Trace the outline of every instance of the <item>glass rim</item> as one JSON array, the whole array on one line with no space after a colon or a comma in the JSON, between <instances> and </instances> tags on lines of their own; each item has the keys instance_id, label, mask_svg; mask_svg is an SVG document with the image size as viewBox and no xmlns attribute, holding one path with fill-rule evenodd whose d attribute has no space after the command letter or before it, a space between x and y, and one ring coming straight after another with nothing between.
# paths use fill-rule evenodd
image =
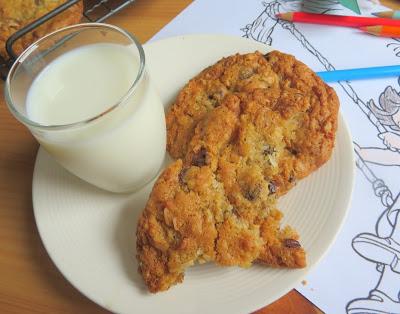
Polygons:
<instances>
[{"instance_id":1,"label":"glass rim","mask_svg":"<svg viewBox=\"0 0 400 314\"><path fill-rule=\"evenodd\" d=\"M144 75L145 63L145 54L142 46L136 38L136 37L118 26L104 23L81 23L62 28L52 32L42 37L27 47L18 57L13 64L7 76L5 83L5 98L7 106L14 116L21 122L27 126L45 130L60 130L73 128L87 125L93 122L100 120L116 109L123 106L134 91ZM133 82L124 94L113 104L105 110L92 117L72 123L62 124L54 124L47 125L36 122L30 119L25 115L18 111L14 104L11 94L11 79L15 71L22 65L24 61L36 48L39 45L55 35L66 31L81 28L107 28L118 32L130 40L137 48L139 52L139 69Z\"/></svg>"}]
</instances>

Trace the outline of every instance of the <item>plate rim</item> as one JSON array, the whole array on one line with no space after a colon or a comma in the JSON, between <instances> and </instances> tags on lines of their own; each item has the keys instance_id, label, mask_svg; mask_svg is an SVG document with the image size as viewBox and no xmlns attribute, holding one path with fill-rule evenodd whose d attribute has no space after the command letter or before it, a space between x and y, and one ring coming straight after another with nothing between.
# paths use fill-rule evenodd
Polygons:
<instances>
[{"instance_id":1,"label":"plate rim","mask_svg":"<svg viewBox=\"0 0 400 314\"><path fill-rule=\"evenodd\" d=\"M349 150L350 155L347 163L351 164L351 174L346 178L349 182L350 189L347 193L346 198L346 207L343 211L343 215L332 237L320 256L310 265L303 269L295 270L299 273L293 281L292 285L288 285L286 289L282 289L278 292L273 294L272 298L268 297L268 301L261 301L257 304L251 303L245 303L245 309L241 308L241 312L245 311L250 312L255 311L270 304L280 298L291 290L299 283L301 279L312 271L326 256L331 249L344 225L348 216L352 202L352 198L355 185L356 171L354 149L350 129L340 110L338 116L338 129L336 135L341 127L346 138L342 140ZM35 159L34 169L32 179L32 199L33 211L36 227L43 245L50 259L64 278L76 289L83 295L96 304L112 312L116 310L96 300L96 296L89 292L79 288L79 284L75 282L76 280L66 273L55 259L54 254L49 248L46 242L46 237L40 227L37 205L37 196L35 192L35 187L38 183L38 174L39 170L38 163L42 154L45 150L40 146ZM149 42L144 45L148 47L159 43L174 40L181 40L188 37L217 37L221 36L233 39L249 40L253 43L262 45L268 47L267 49L274 50L271 46L255 42L249 39L231 35L219 34L189 34L185 35L175 36ZM335 146L338 144L336 139Z\"/></svg>"}]
</instances>

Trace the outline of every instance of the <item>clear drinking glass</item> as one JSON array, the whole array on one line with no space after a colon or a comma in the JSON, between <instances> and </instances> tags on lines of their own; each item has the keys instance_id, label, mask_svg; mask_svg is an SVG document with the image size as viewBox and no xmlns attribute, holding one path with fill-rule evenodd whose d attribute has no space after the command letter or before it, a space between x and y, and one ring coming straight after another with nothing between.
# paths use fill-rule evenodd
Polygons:
<instances>
[{"instance_id":1,"label":"clear drinking glass","mask_svg":"<svg viewBox=\"0 0 400 314\"><path fill-rule=\"evenodd\" d=\"M103 189L115 192L124 192L136 190L143 186L157 175L164 159L166 143L166 132L164 110L160 99L150 80L145 68L145 56L142 46L131 34L115 26L98 23L90 23L71 26L54 32L37 41L24 51L12 66L5 84L5 96L8 107L14 116L27 127L48 153L60 164L72 173L84 180ZM83 113L101 94L105 96L98 101L111 96L116 99L105 106L103 110L81 120L68 123L37 121L32 113L36 110L45 116L47 106L57 106L61 120L77 108L76 103ZM110 59L104 59L100 65L110 70L116 79L106 86L107 76L97 76L97 68L102 68L94 63L99 44L110 47ZM126 68L120 59L112 59L114 48L131 53L136 65L129 71L120 76L115 70L117 63L120 69ZM87 63L67 65L64 56L85 52L93 53L93 57ZM73 95L66 93L73 83L81 91ZM89 62L94 72L88 73ZM38 77L42 78L42 84L36 83ZM88 94L88 89L97 91ZM69 98L76 100L68 103ZM57 99L64 100L57 103Z\"/></svg>"}]
</instances>

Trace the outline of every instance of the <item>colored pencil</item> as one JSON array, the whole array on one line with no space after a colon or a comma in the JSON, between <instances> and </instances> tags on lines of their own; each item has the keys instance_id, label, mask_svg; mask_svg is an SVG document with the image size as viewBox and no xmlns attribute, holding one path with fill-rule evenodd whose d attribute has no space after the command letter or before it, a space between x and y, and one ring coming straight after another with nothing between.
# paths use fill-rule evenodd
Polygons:
<instances>
[{"instance_id":1,"label":"colored pencil","mask_svg":"<svg viewBox=\"0 0 400 314\"><path fill-rule=\"evenodd\" d=\"M326 82L333 82L351 80L367 79L385 77L394 76L392 77L400 76L400 65L395 65L393 66L385 66L365 68L360 68L340 70L317 72L317 74L320 78Z\"/></svg>"},{"instance_id":2,"label":"colored pencil","mask_svg":"<svg viewBox=\"0 0 400 314\"><path fill-rule=\"evenodd\" d=\"M360 27L360 30L376 36L385 37L400 38L400 27L383 25L377 25L375 26L368 26Z\"/></svg>"},{"instance_id":3,"label":"colored pencil","mask_svg":"<svg viewBox=\"0 0 400 314\"><path fill-rule=\"evenodd\" d=\"M400 19L400 11L383 11L385 12L381 12L371 13L375 16L382 18Z\"/></svg>"},{"instance_id":4,"label":"colored pencil","mask_svg":"<svg viewBox=\"0 0 400 314\"><path fill-rule=\"evenodd\" d=\"M290 12L286 13L283 13L275 15L281 19L289 21L298 22L317 24L355 27L359 28L363 26L388 25L393 26L400 26L400 20L372 17L348 16L343 16L324 14L319 14L300 12Z\"/></svg>"}]
</instances>

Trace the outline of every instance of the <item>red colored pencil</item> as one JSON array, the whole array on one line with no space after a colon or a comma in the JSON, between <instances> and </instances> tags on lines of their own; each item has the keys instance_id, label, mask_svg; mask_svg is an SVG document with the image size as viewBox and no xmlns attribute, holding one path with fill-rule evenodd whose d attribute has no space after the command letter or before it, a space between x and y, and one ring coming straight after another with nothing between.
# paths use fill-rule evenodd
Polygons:
<instances>
[{"instance_id":1,"label":"red colored pencil","mask_svg":"<svg viewBox=\"0 0 400 314\"><path fill-rule=\"evenodd\" d=\"M366 32L374 35L377 36L385 37L400 38L400 27L383 25L378 25L376 26L366 26L359 28L362 30Z\"/></svg>"},{"instance_id":2,"label":"red colored pencil","mask_svg":"<svg viewBox=\"0 0 400 314\"><path fill-rule=\"evenodd\" d=\"M389 19L385 18L366 17L354 16L343 16L324 14L319 14L300 12L289 12L287 13L277 14L277 17L284 20L296 22L300 22L316 24L331 25L353 27L359 28L365 26L385 25L394 26L400 26L400 20Z\"/></svg>"}]
</instances>

